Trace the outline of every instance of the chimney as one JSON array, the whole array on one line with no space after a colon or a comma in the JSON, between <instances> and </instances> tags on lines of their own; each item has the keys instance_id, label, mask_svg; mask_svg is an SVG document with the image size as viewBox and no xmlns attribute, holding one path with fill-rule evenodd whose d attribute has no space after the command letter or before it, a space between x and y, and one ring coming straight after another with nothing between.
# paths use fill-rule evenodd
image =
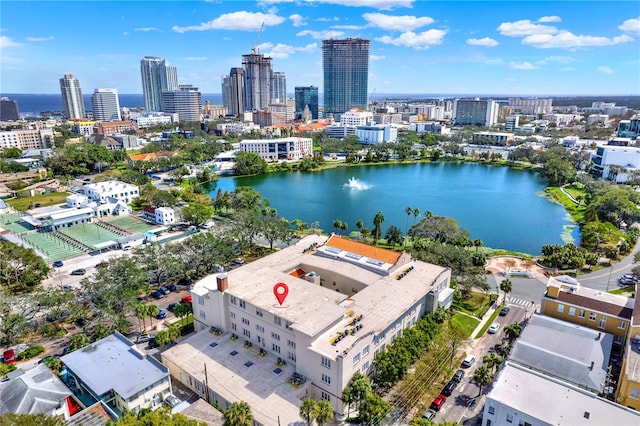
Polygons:
<instances>
[{"instance_id":1,"label":"chimney","mask_svg":"<svg viewBox=\"0 0 640 426\"><path fill-rule=\"evenodd\" d=\"M601 334L603 333L599 332L598 331L598 335L596 341L599 341L601 338Z\"/></svg>"},{"instance_id":2,"label":"chimney","mask_svg":"<svg viewBox=\"0 0 640 426\"><path fill-rule=\"evenodd\" d=\"M228 287L228 279L226 274L221 274L216 277L217 285L217 290L220 292L224 292Z\"/></svg>"},{"instance_id":3,"label":"chimney","mask_svg":"<svg viewBox=\"0 0 640 426\"><path fill-rule=\"evenodd\" d=\"M592 361L590 365L589 370L593 370L594 366L594 362Z\"/></svg>"}]
</instances>

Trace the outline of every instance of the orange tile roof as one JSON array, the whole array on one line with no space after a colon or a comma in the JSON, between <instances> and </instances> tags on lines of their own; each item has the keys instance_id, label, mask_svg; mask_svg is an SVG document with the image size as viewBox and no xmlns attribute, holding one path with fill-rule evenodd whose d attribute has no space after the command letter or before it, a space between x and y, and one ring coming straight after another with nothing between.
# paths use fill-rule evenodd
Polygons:
<instances>
[{"instance_id":1,"label":"orange tile roof","mask_svg":"<svg viewBox=\"0 0 640 426\"><path fill-rule=\"evenodd\" d=\"M145 153L143 154L139 154L129 155L129 158L133 161L148 161L156 158L156 154L154 153Z\"/></svg>"},{"instance_id":2,"label":"orange tile roof","mask_svg":"<svg viewBox=\"0 0 640 426\"><path fill-rule=\"evenodd\" d=\"M341 237L333 234L330 239L326 243L327 246L335 247L346 251L358 254L370 258L382 261L391 264L395 264L401 256L400 252L390 250L373 246Z\"/></svg>"}]
</instances>

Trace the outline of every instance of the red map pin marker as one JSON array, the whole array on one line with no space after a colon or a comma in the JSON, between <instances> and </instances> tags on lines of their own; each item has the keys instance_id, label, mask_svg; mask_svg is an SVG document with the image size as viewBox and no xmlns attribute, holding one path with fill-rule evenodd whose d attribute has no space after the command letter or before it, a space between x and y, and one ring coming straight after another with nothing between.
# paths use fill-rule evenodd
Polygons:
<instances>
[{"instance_id":1,"label":"red map pin marker","mask_svg":"<svg viewBox=\"0 0 640 426\"><path fill-rule=\"evenodd\" d=\"M282 305L284 302L288 294L288 286L284 283L278 283L274 286L273 290L274 294L280 305Z\"/></svg>"}]
</instances>

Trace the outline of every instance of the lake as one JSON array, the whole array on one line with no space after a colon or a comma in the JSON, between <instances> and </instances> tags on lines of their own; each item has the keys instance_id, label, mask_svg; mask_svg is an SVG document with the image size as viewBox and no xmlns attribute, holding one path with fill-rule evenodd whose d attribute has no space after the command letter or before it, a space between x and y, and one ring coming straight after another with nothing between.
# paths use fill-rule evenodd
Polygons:
<instances>
[{"instance_id":1,"label":"lake","mask_svg":"<svg viewBox=\"0 0 640 426\"><path fill-rule=\"evenodd\" d=\"M333 220L339 219L349 224L346 232L357 231L356 222L360 218L369 229L373 229L373 217L381 210L385 219L382 225L383 233L392 224L405 232L416 220L405 213L406 207L417 208L421 211L417 221L429 210L433 215L453 217L470 235L471 239L481 239L485 246L539 255L542 245L579 241L579 231L564 208L544 197L545 180L534 172L473 163L439 163L377 165L338 168L316 172L290 172L272 173L259 176L219 179L209 193L214 199L219 188L225 191L232 191L239 186L249 186L259 191L282 216L290 220L300 219L310 225L317 220L326 233L334 231Z\"/></svg>"}]
</instances>

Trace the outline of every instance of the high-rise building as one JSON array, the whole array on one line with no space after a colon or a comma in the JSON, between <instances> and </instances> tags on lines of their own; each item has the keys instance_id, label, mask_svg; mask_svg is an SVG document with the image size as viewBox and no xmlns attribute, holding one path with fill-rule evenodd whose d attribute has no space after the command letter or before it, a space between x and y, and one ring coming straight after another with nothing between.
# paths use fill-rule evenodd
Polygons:
<instances>
[{"instance_id":1,"label":"high-rise building","mask_svg":"<svg viewBox=\"0 0 640 426\"><path fill-rule=\"evenodd\" d=\"M157 57L146 56L140 62L145 111L163 111L162 106L162 93L166 91L172 91L178 89L178 84L177 71L175 67L170 65L165 59Z\"/></svg>"},{"instance_id":2,"label":"high-rise building","mask_svg":"<svg viewBox=\"0 0 640 426\"><path fill-rule=\"evenodd\" d=\"M314 121L318 119L318 88L315 86L295 86L295 119L301 119L306 106L311 113L311 117Z\"/></svg>"},{"instance_id":3,"label":"high-rise building","mask_svg":"<svg viewBox=\"0 0 640 426\"><path fill-rule=\"evenodd\" d=\"M59 80L63 104L68 119L77 119L84 118L86 114L83 96L79 81L73 74L66 74Z\"/></svg>"},{"instance_id":4,"label":"high-rise building","mask_svg":"<svg viewBox=\"0 0 640 426\"><path fill-rule=\"evenodd\" d=\"M178 119L180 122L189 121L201 121L201 94L198 90L198 88L187 84L180 84L177 90L162 92L162 104L165 113L178 114Z\"/></svg>"},{"instance_id":5,"label":"high-rise building","mask_svg":"<svg viewBox=\"0 0 640 426\"><path fill-rule=\"evenodd\" d=\"M18 109L17 102L6 97L2 97L0 100L0 121L17 121L19 118L19 114Z\"/></svg>"},{"instance_id":6,"label":"high-rise building","mask_svg":"<svg viewBox=\"0 0 640 426\"><path fill-rule=\"evenodd\" d=\"M331 114L337 119L339 115L355 107L363 109L367 108L370 40L357 38L349 38L342 40L323 40L324 102L324 116Z\"/></svg>"},{"instance_id":7,"label":"high-rise building","mask_svg":"<svg viewBox=\"0 0 640 426\"><path fill-rule=\"evenodd\" d=\"M92 97L93 116L96 121L120 121L121 119L119 101L117 89L111 88L96 88Z\"/></svg>"},{"instance_id":8,"label":"high-rise building","mask_svg":"<svg viewBox=\"0 0 640 426\"><path fill-rule=\"evenodd\" d=\"M511 109L513 113L517 113L529 115L544 114L548 114L552 112L552 98L509 98L508 105Z\"/></svg>"},{"instance_id":9,"label":"high-rise building","mask_svg":"<svg viewBox=\"0 0 640 426\"><path fill-rule=\"evenodd\" d=\"M222 77L222 88L223 104L228 110L229 115L238 116L244 112L243 93L243 68L235 67L231 69L230 74Z\"/></svg>"},{"instance_id":10,"label":"high-rise building","mask_svg":"<svg viewBox=\"0 0 640 426\"><path fill-rule=\"evenodd\" d=\"M273 72L272 76L271 89L271 99L270 103L285 103L287 99L286 82L286 76L284 72Z\"/></svg>"},{"instance_id":11,"label":"high-rise building","mask_svg":"<svg viewBox=\"0 0 640 426\"><path fill-rule=\"evenodd\" d=\"M490 127L496 123L498 115L498 105L496 101L490 99L486 100L474 99L456 99L454 103L452 117L453 115L454 125L470 125Z\"/></svg>"},{"instance_id":12,"label":"high-rise building","mask_svg":"<svg viewBox=\"0 0 640 426\"><path fill-rule=\"evenodd\" d=\"M243 74L244 79L243 92L243 102L245 111L250 111L265 108L271 101L271 94L272 72L271 58L258 53L247 54L242 56Z\"/></svg>"}]
</instances>

